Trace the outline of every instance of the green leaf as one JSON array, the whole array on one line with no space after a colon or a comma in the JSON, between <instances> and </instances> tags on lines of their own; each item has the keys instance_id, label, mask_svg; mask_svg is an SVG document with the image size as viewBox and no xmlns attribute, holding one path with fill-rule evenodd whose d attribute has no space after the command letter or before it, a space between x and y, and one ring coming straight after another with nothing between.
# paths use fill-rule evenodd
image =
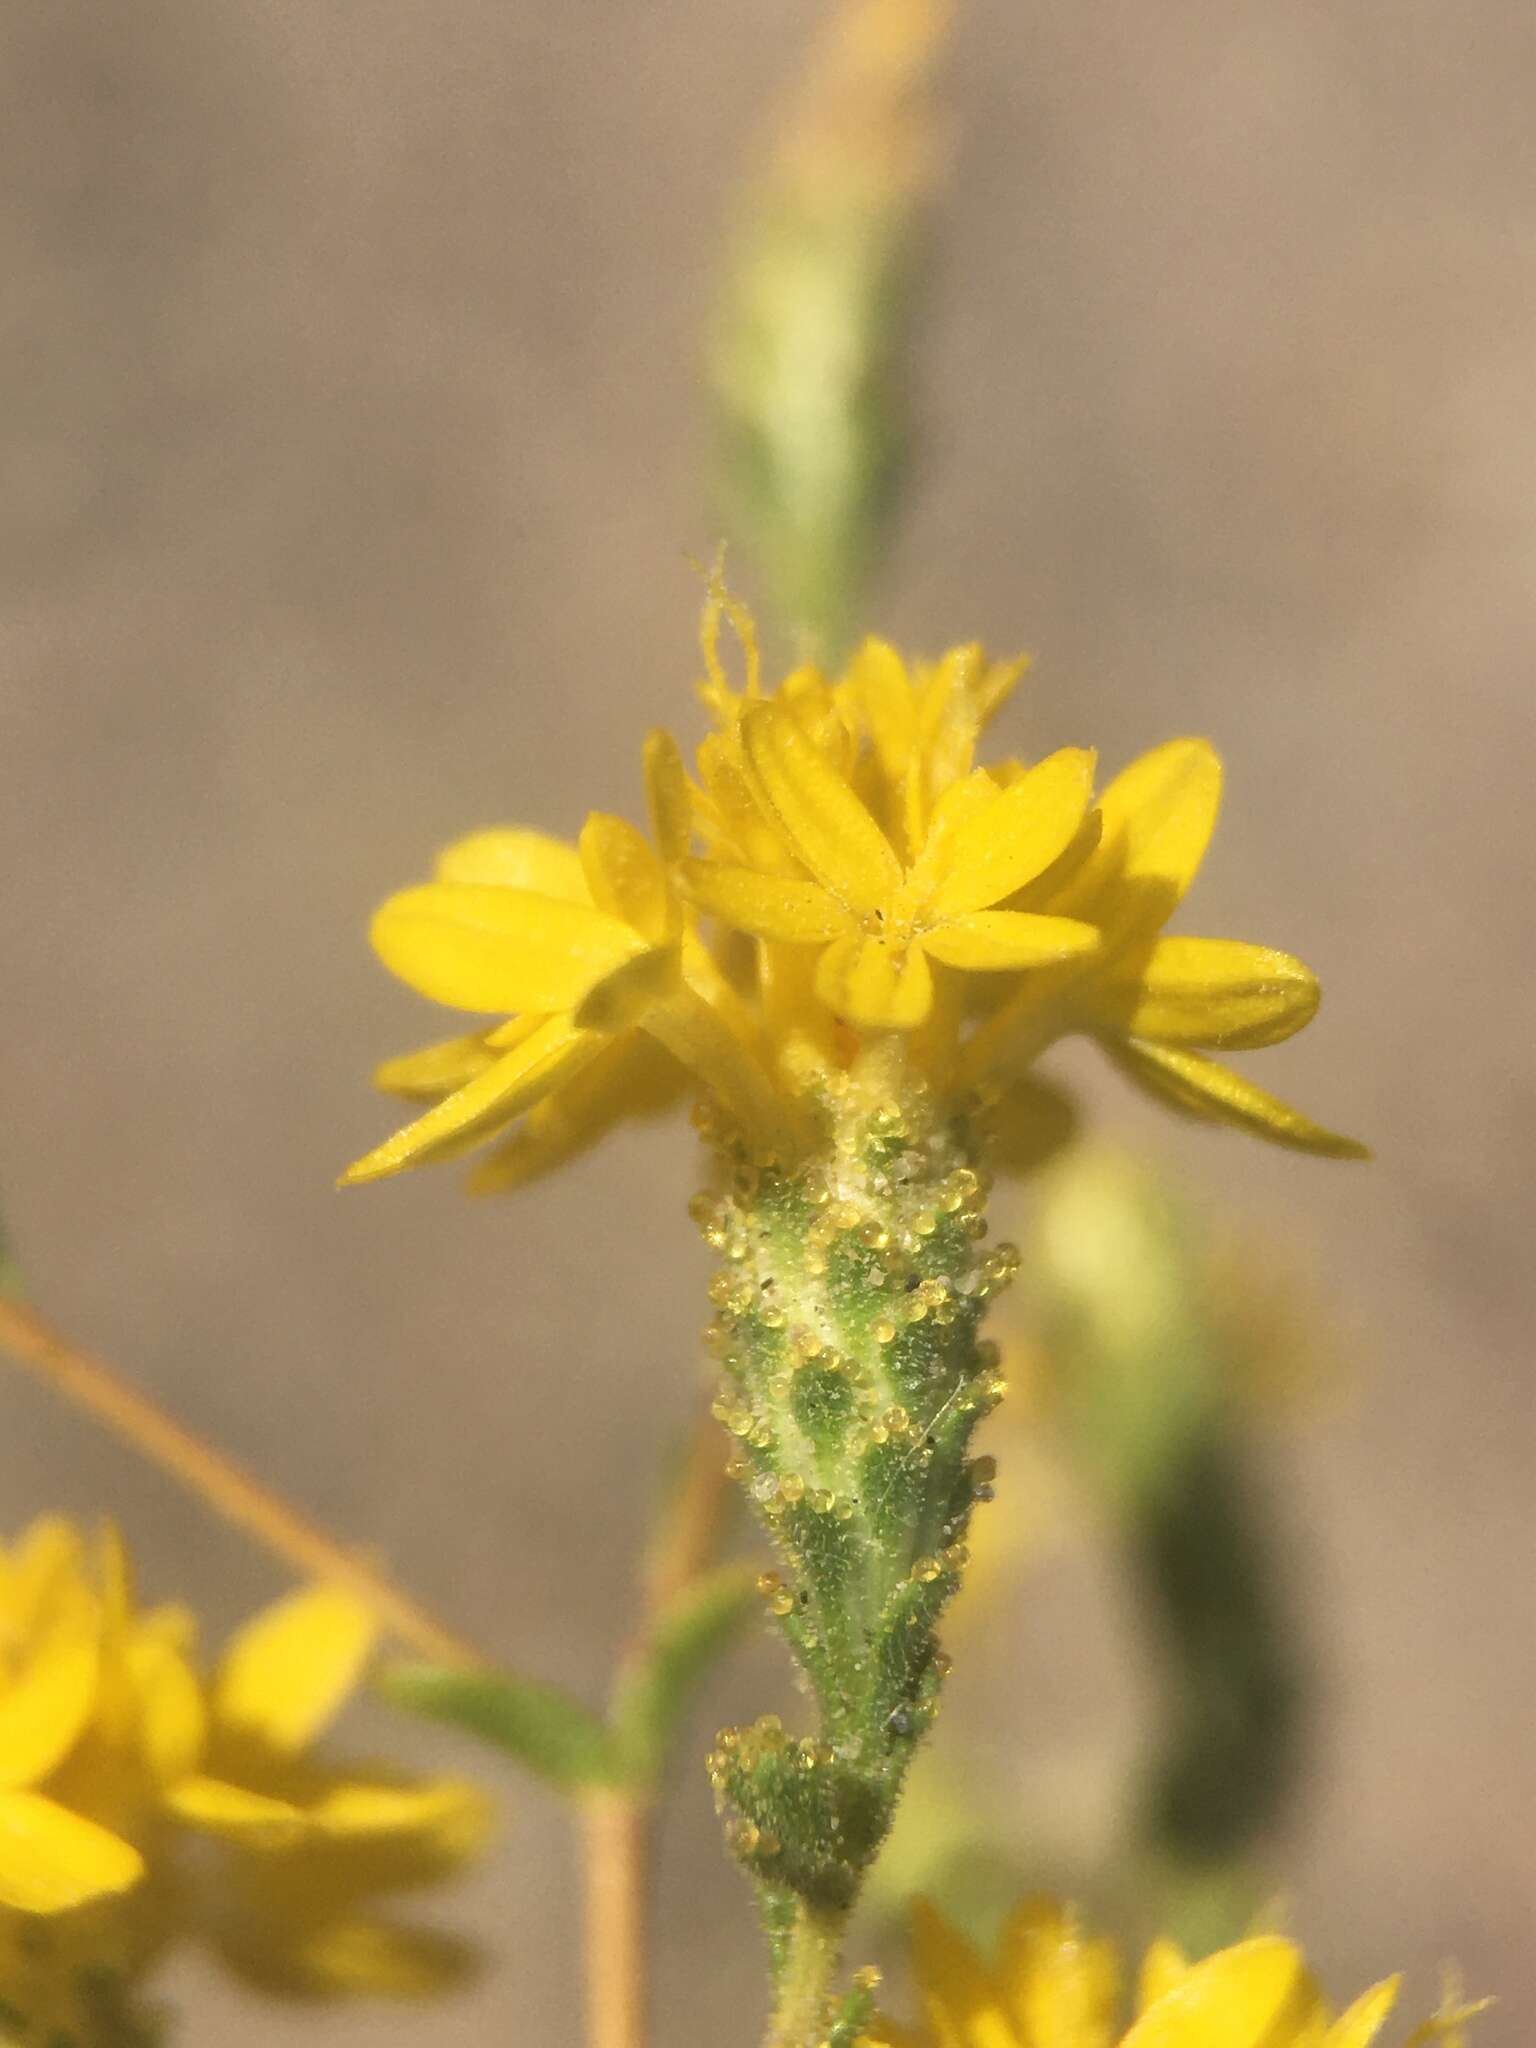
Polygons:
<instances>
[{"instance_id":1,"label":"green leaf","mask_svg":"<svg viewBox=\"0 0 1536 2048\"><path fill-rule=\"evenodd\" d=\"M613 1737L631 1783L652 1789L662 1773L671 1739L700 1682L755 1609L755 1567L735 1564L718 1568L691 1583L663 1610L645 1646L630 1661L616 1686L611 1715Z\"/></svg>"},{"instance_id":2,"label":"green leaf","mask_svg":"<svg viewBox=\"0 0 1536 2048\"><path fill-rule=\"evenodd\" d=\"M502 1672L476 1671L424 1663L396 1663L380 1673L379 1687L392 1702L421 1717L461 1729L510 1754L557 1790L569 1793L610 1786L623 1781L617 1746L601 1720L562 1688Z\"/></svg>"}]
</instances>

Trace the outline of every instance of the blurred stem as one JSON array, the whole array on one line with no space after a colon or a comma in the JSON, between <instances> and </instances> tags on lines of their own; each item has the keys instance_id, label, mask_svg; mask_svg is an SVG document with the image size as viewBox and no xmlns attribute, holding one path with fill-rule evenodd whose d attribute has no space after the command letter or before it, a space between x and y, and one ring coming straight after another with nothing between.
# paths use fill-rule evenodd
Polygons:
<instances>
[{"instance_id":1,"label":"blurred stem","mask_svg":"<svg viewBox=\"0 0 1536 2048\"><path fill-rule=\"evenodd\" d=\"M607 1790L592 1795L583 1806L586 1913L588 2048L643 2048L648 2038L650 1998L649 1936L654 1818L659 1786ZM728 1492L715 1425L707 1410L701 1410L691 1429L680 1471L668 1492L645 1558L643 1617L622 1658L614 1689L619 1697L629 1676L648 1662L659 1622L677 1597L710 1566L720 1545Z\"/></svg>"},{"instance_id":2,"label":"blurred stem","mask_svg":"<svg viewBox=\"0 0 1536 2048\"><path fill-rule=\"evenodd\" d=\"M1161 1852L1191 1874L1232 1864L1275 1817L1294 1781L1302 1690L1294 1633L1281 1594L1267 1527L1242 1468L1237 1445L1214 1425L1189 1446L1179 1466L1134 1512L1130 1544L1169 1664L1168 1720L1152 1790L1151 1835Z\"/></svg>"},{"instance_id":3,"label":"blurred stem","mask_svg":"<svg viewBox=\"0 0 1536 2048\"><path fill-rule=\"evenodd\" d=\"M922 252L920 229L935 171L935 79L949 25L949 0L836 0L815 40L737 221L713 329L709 370L720 488L731 530L762 580L770 614L796 638L802 655L830 665L845 652L887 535L908 441L903 390Z\"/></svg>"},{"instance_id":4,"label":"blurred stem","mask_svg":"<svg viewBox=\"0 0 1536 2048\"><path fill-rule=\"evenodd\" d=\"M653 1826L653 1802L621 1791L593 1795L583 1806L586 1885L587 2040L590 2048L643 2048L648 2035L649 1977L649 1883Z\"/></svg>"},{"instance_id":5,"label":"blurred stem","mask_svg":"<svg viewBox=\"0 0 1536 2048\"><path fill-rule=\"evenodd\" d=\"M16 1301L0 1298L0 1351L171 1476L214 1511L301 1574L326 1579L353 1592L402 1643L434 1659L462 1665L482 1663L484 1658L393 1582L221 1452L172 1417L104 1361L70 1344L36 1312Z\"/></svg>"}]
</instances>

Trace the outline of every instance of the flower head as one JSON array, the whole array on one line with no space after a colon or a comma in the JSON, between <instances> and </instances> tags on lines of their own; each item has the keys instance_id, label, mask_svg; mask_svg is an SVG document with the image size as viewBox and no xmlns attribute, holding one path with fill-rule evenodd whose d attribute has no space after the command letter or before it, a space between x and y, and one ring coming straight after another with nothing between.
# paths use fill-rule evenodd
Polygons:
<instances>
[{"instance_id":1,"label":"flower head","mask_svg":"<svg viewBox=\"0 0 1536 2048\"><path fill-rule=\"evenodd\" d=\"M931 1908L920 1904L913 1917L913 1957L927 2029L915 2031L880 2020L869 2038L872 2048L1211 2048L1371 2048L1395 2006L1401 1980L1390 1977L1367 1990L1338 2015L1329 2007L1295 1943L1275 1935L1258 1935L1192 1964L1169 1940L1157 1941L1144 1956L1135 1990L1133 2023L1121 2032L1121 1966L1111 1943L1085 1935L1070 1912L1051 1900L1035 1899L1018 1906L1004 1927L994 1960L987 1962ZM1434 2040L1460 2044L1460 2024L1480 2008L1449 2005L1411 2035L1408 2048Z\"/></svg>"},{"instance_id":2,"label":"flower head","mask_svg":"<svg viewBox=\"0 0 1536 2048\"><path fill-rule=\"evenodd\" d=\"M702 698L714 719L690 775L671 736L653 732L643 750L651 839L618 817L593 815L573 845L521 828L476 833L440 855L434 880L391 897L374 918L373 944L388 967L422 996L493 1020L378 1069L379 1085L428 1107L343 1176L365 1181L501 1139L472 1184L506 1187L578 1150L625 1114L670 1106L691 1079L764 1154L789 1156L816 1130L816 1095L873 1040L901 1038L908 1064L941 1099L990 1098L1002 1128L1001 1163L1031 1163L1063 1128L1061 1099L1032 1078L1033 1063L1057 1038L1090 1035L1132 1079L1173 1107L1305 1150L1344 1157L1360 1151L1208 1056L1271 1045L1301 1029L1318 1007L1317 980L1291 955L1248 943L1164 934L1205 852L1215 820L1222 770L1209 743L1187 738L1153 749L1094 795L1094 755L1070 746L1037 761L976 762L982 735L1024 668L960 646L933 664L910 664L885 642L868 640L836 678L804 665L765 691L753 621L714 578L704 612ZM745 657L740 687L728 679L719 644L728 621Z\"/></svg>"},{"instance_id":3,"label":"flower head","mask_svg":"<svg viewBox=\"0 0 1536 2048\"><path fill-rule=\"evenodd\" d=\"M290 1594L240 1629L211 1673L197 1660L193 1617L182 1607L140 1608L123 1546L111 1530L93 1544L63 1518L45 1518L0 1554L0 2006L14 2010L16 2043L100 2034L80 2001L120 1997L173 1938L202 1939L243 1975L306 1990L421 1988L463 1961L449 1943L377 1917L380 1900L463 1859L484 1834L479 1797L457 1781L418 1781L321 1762L310 1753L359 1680L376 1638L372 1619L350 1596L323 1585Z\"/></svg>"}]
</instances>

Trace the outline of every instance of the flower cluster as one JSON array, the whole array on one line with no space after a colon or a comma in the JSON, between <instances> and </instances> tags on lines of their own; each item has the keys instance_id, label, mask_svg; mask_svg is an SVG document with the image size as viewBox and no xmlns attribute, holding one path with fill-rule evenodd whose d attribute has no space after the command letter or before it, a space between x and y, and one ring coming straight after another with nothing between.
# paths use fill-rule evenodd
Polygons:
<instances>
[{"instance_id":1,"label":"flower cluster","mask_svg":"<svg viewBox=\"0 0 1536 2048\"><path fill-rule=\"evenodd\" d=\"M819 1083L852 1065L869 1040L900 1035L911 1071L942 1099L992 1098L1005 1123L1037 1126L1042 1143L1061 1122L1060 1098L1028 1077L1037 1056L1067 1034L1090 1035L1132 1080L1172 1106L1313 1153L1352 1157L1361 1151L1209 1056L1272 1045L1305 1026L1319 1003L1316 978L1290 955L1248 943L1164 933L1203 858L1219 809L1221 762L1205 740L1174 739L1133 762L1096 795L1094 755L1068 747L1037 761L976 759L983 733L1024 669L965 645L933 663L909 663L883 641L868 639L837 678L805 665L765 690L752 621L714 582L704 614L702 696L714 719L690 774L671 735L652 732L643 753L652 838L614 815L589 816L575 846L528 829L479 831L442 852L432 881L392 896L375 915L372 941L385 964L417 992L455 1009L509 1018L384 1064L378 1084L428 1108L350 1169L346 1181L365 1181L501 1139L475 1171L477 1189L514 1186L584 1147L620 1118L669 1106L690 1080L713 1096L761 1154L786 1157L802 1146ZM728 681L719 649L726 617L744 650L743 686Z\"/></svg>"},{"instance_id":2,"label":"flower cluster","mask_svg":"<svg viewBox=\"0 0 1536 2048\"><path fill-rule=\"evenodd\" d=\"M155 1956L176 1936L200 1936L242 1977L288 1992L421 1990L456 1968L461 1952L441 1938L378 1918L372 1909L382 1897L454 1866L484 1835L480 1798L456 1780L420 1781L324 1765L307 1753L355 1687L374 1646L375 1623L350 1595L325 1586L301 1590L261 1612L235 1635L211 1673L196 1660L194 1619L180 1606L140 1607L122 1544L110 1528L93 1544L69 1521L48 1517L0 1552L0 2038L12 2048L59 2041L115 2041L131 2032L114 2014ZM208 1847L223 1849L210 1872Z\"/></svg>"},{"instance_id":3,"label":"flower cluster","mask_svg":"<svg viewBox=\"0 0 1536 2048\"><path fill-rule=\"evenodd\" d=\"M913 1923L914 1962L929 2028L918 2033L882 2020L866 2039L870 2048L1059 2048L1244 2048L1371 2048L1396 2003L1400 1980L1389 1978L1364 1991L1341 2015L1333 2014L1294 1943L1272 1934L1250 1938L1192 1964L1169 1940L1155 1942L1143 1959L1136 1988L1134 2024L1120 2033L1120 1969L1112 1943L1085 1935L1070 1913L1050 1900L1029 1900L1015 1910L1004 1927L994 1964L987 1962L931 1908L919 1905ZM1459 2043L1461 2023L1482 2008L1447 2002L1439 2015L1413 2031L1406 2048L1423 2048L1428 2042Z\"/></svg>"}]
</instances>

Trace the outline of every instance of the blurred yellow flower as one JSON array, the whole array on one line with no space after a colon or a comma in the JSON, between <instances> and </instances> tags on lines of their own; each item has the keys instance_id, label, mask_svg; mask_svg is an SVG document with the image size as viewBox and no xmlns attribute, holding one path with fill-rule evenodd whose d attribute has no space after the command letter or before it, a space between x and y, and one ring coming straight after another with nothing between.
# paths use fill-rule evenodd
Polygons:
<instances>
[{"instance_id":1,"label":"blurred yellow flower","mask_svg":"<svg viewBox=\"0 0 1536 2048\"><path fill-rule=\"evenodd\" d=\"M478 1795L457 1781L419 1781L321 1764L306 1753L355 1689L375 1643L375 1623L351 1596L324 1585L299 1591L263 1611L236 1634L211 1676L194 1661L195 1624L184 1608L139 1608L122 1544L110 1529L93 1546L70 1521L47 1517L0 1554L0 2041L104 2040L107 2018L160 1950L177 1937L206 1941L242 1974L293 1989L418 1989L445 1976L463 1960L450 1943L375 1918L376 1901L460 1862L484 1836L485 1813ZM196 1837L225 1845L213 1862L191 1854Z\"/></svg>"},{"instance_id":2,"label":"blurred yellow flower","mask_svg":"<svg viewBox=\"0 0 1536 2048\"><path fill-rule=\"evenodd\" d=\"M1258 1935L1193 1964L1169 1941L1157 1941L1144 1956L1136 1985L1135 2018L1126 2032L1120 2027L1120 1966L1112 1944L1085 1936L1069 1911L1052 1901L1035 1899L1018 1906L1005 1925L994 1961L988 1962L931 1908L919 1904L913 1920L913 1957L927 2028L912 2030L880 2019L867 2039L868 2048L1346 2048L1371 2048L1396 2003L1400 1980L1392 1977L1363 1992L1343 2013L1334 2016L1294 1943L1275 1935ZM1461 2023L1482 2007L1448 2006L1409 2036L1408 2048L1435 2040L1459 2045Z\"/></svg>"}]
</instances>

